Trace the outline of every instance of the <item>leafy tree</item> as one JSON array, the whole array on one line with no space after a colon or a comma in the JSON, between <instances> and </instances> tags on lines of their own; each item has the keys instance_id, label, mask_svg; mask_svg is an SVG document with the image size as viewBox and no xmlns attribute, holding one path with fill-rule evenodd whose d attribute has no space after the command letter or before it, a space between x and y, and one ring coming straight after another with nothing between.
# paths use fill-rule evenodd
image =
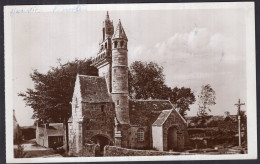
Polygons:
<instances>
[{"instance_id":1,"label":"leafy tree","mask_svg":"<svg viewBox=\"0 0 260 164\"><path fill-rule=\"evenodd\" d=\"M240 115L240 119L242 124L246 124L247 119L246 112L246 111L241 110L239 111L238 112L239 117Z\"/></svg>"},{"instance_id":2,"label":"leafy tree","mask_svg":"<svg viewBox=\"0 0 260 164\"><path fill-rule=\"evenodd\" d=\"M151 98L154 99L158 99L164 97L165 97L165 93L170 91L168 87L164 84L165 80L163 73L163 67L162 67L157 64L153 62L146 63L148 62L135 61L135 62L131 64L129 74L129 90L130 96L131 98L142 99L147 99Z\"/></svg>"},{"instance_id":3,"label":"leafy tree","mask_svg":"<svg viewBox=\"0 0 260 164\"><path fill-rule=\"evenodd\" d=\"M190 110L189 106L192 104L194 104L195 100L196 100L194 94L191 90L192 89L183 87L179 88L176 87L172 89L172 92L170 96L170 101L175 105L178 110L179 108L179 113L184 117L185 117L187 113L186 112Z\"/></svg>"},{"instance_id":4,"label":"leafy tree","mask_svg":"<svg viewBox=\"0 0 260 164\"><path fill-rule=\"evenodd\" d=\"M30 76L34 84L34 89L29 88L24 92L17 94L22 97L28 107L29 105L33 110L33 118L39 121L39 123L58 122L63 122L67 127L67 122L71 114L71 104L70 104L73 94L76 77L76 73L95 76L99 75L98 74L98 70L90 65L91 61L90 59L86 60L77 60L71 62L67 62L66 64L61 64L59 59L59 66L55 67L51 67L51 69L45 74L41 73L34 69L33 72Z\"/></svg>"},{"instance_id":5,"label":"leafy tree","mask_svg":"<svg viewBox=\"0 0 260 164\"><path fill-rule=\"evenodd\" d=\"M198 94L199 103L198 101L199 107L198 116L203 117L201 118L205 118L208 114L208 111L211 112L210 106L211 106L216 104L215 99L216 101L216 96L215 92L209 84L208 84L204 86L202 86L202 89L199 95Z\"/></svg>"},{"instance_id":6,"label":"leafy tree","mask_svg":"<svg viewBox=\"0 0 260 164\"><path fill-rule=\"evenodd\" d=\"M186 115L186 111L189 110L189 105L193 104L195 101L195 97L193 93L190 88L183 88L185 87L180 88L174 87L176 88L172 89L165 84L165 79L163 73L163 67L162 67L157 64L153 62L148 62L150 63L145 62L137 61L133 63L132 63L130 67L129 76L129 90L130 96L131 98L142 99L150 99L148 98L157 99L170 99L171 102L178 108L181 115L184 116Z\"/></svg>"}]
</instances>

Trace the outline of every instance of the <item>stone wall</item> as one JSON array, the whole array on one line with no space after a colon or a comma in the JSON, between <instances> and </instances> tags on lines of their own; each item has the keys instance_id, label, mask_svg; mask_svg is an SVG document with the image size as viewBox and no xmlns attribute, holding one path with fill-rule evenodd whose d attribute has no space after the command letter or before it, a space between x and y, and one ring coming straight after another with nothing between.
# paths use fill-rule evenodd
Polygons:
<instances>
[{"instance_id":1,"label":"stone wall","mask_svg":"<svg viewBox=\"0 0 260 164\"><path fill-rule=\"evenodd\" d=\"M129 137L129 131L130 125L128 124L122 124L120 125L119 126L119 131L121 131L121 136L122 134L121 141L121 147L125 147L126 149L129 145L129 139L128 141Z\"/></svg>"},{"instance_id":2,"label":"stone wall","mask_svg":"<svg viewBox=\"0 0 260 164\"><path fill-rule=\"evenodd\" d=\"M124 93L120 94L114 94L113 92L112 97L112 98L114 102L115 106L116 116L120 124L129 124L129 102L128 95L127 93L123 94Z\"/></svg>"},{"instance_id":3,"label":"stone wall","mask_svg":"<svg viewBox=\"0 0 260 164\"><path fill-rule=\"evenodd\" d=\"M105 77L106 82L108 91L110 92L112 91L111 84L111 64L107 62L105 63L108 65L103 66L98 69L99 73L100 78L101 77Z\"/></svg>"},{"instance_id":4,"label":"stone wall","mask_svg":"<svg viewBox=\"0 0 260 164\"><path fill-rule=\"evenodd\" d=\"M104 151L104 156L156 156L173 155L180 155L180 153L174 152L165 152L161 151L147 150L141 150L129 149L123 148L112 146L105 146Z\"/></svg>"},{"instance_id":5,"label":"stone wall","mask_svg":"<svg viewBox=\"0 0 260 164\"><path fill-rule=\"evenodd\" d=\"M99 148L100 150L99 145L95 144L84 144L82 152L82 155L80 156L87 157L95 157L98 153L99 155Z\"/></svg>"},{"instance_id":6,"label":"stone wall","mask_svg":"<svg viewBox=\"0 0 260 164\"><path fill-rule=\"evenodd\" d=\"M121 46L120 48L116 48L112 49L112 98L115 104L116 115L118 120L120 124L129 124L129 112L128 87L128 66L127 51L126 47L122 48ZM125 44L127 44L126 40L125 42L124 40Z\"/></svg>"},{"instance_id":7,"label":"stone wall","mask_svg":"<svg viewBox=\"0 0 260 164\"><path fill-rule=\"evenodd\" d=\"M152 126L152 132L153 144L153 148L160 151L163 151L163 133L162 126Z\"/></svg>"},{"instance_id":8,"label":"stone wall","mask_svg":"<svg viewBox=\"0 0 260 164\"><path fill-rule=\"evenodd\" d=\"M146 149L150 148L150 131L149 127L145 126L132 126L129 130L129 137L128 135L129 141L129 148L134 149ZM144 130L144 141L138 141L137 134L138 129L140 129L140 128Z\"/></svg>"},{"instance_id":9,"label":"stone wall","mask_svg":"<svg viewBox=\"0 0 260 164\"><path fill-rule=\"evenodd\" d=\"M45 129L44 127L37 127L36 132L36 143L42 146L47 147L48 147L48 138L46 134Z\"/></svg>"},{"instance_id":10,"label":"stone wall","mask_svg":"<svg viewBox=\"0 0 260 164\"><path fill-rule=\"evenodd\" d=\"M83 113L84 117L83 128L83 143L88 143L93 136L98 135L103 135L105 136L113 142L114 134L114 122L115 114L114 105L111 101L106 103L84 103L83 106Z\"/></svg>"},{"instance_id":11,"label":"stone wall","mask_svg":"<svg viewBox=\"0 0 260 164\"><path fill-rule=\"evenodd\" d=\"M72 119L73 121L68 124L69 128L68 130L69 134L69 149L71 154L76 154L81 153L82 147L82 123L83 119L82 114L82 100L81 93L80 89L79 76L77 76L76 79L73 96L72 101Z\"/></svg>"},{"instance_id":12,"label":"stone wall","mask_svg":"<svg viewBox=\"0 0 260 164\"><path fill-rule=\"evenodd\" d=\"M183 150L185 146L185 142L188 142L188 137L187 126L182 117L174 110L173 111L169 116L166 121L163 125L163 149L164 151L168 150L168 131L170 127L176 126L177 130L177 137L178 151L182 151Z\"/></svg>"}]
</instances>

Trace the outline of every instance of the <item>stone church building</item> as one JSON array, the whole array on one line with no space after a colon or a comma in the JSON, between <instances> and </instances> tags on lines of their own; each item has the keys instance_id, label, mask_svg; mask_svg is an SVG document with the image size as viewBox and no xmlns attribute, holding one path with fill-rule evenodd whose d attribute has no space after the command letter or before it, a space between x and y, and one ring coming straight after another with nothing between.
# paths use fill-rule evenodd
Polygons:
<instances>
[{"instance_id":1,"label":"stone church building","mask_svg":"<svg viewBox=\"0 0 260 164\"><path fill-rule=\"evenodd\" d=\"M99 72L99 77L95 76L77 75L75 85L72 101L72 115L69 121L69 127L68 131L69 137L69 151L73 154L80 154L83 150L85 144L95 143L100 145L100 149L103 149L105 145L112 145L126 148L137 149L156 149L162 151L169 151L167 150L179 151L183 150L188 138L187 127L187 123L168 100L138 100L129 98L128 87L128 39L120 20L115 30L113 24L107 13L102 30L102 42L98 44L100 46L98 54L92 60L92 65L98 68Z\"/></svg>"}]
</instances>

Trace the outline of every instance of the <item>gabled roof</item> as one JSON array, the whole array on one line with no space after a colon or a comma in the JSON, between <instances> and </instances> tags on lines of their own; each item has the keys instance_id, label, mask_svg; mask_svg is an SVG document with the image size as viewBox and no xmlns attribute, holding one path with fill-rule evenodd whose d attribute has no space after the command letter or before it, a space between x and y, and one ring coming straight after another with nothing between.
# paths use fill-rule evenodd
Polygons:
<instances>
[{"instance_id":1,"label":"gabled roof","mask_svg":"<svg viewBox=\"0 0 260 164\"><path fill-rule=\"evenodd\" d=\"M108 92L107 85L104 77L92 76L82 75L78 75L79 79L81 94L82 98L82 102L96 103L101 102L113 102L111 97Z\"/></svg>"},{"instance_id":2,"label":"gabled roof","mask_svg":"<svg viewBox=\"0 0 260 164\"><path fill-rule=\"evenodd\" d=\"M113 39L118 38L124 39L128 40L123 27L120 20L119 21L119 22L115 31L114 36L113 34Z\"/></svg>"},{"instance_id":3,"label":"gabled roof","mask_svg":"<svg viewBox=\"0 0 260 164\"><path fill-rule=\"evenodd\" d=\"M152 125L155 126L162 126L169 116L171 114L172 110L163 110L160 115L159 115L157 119Z\"/></svg>"},{"instance_id":4,"label":"gabled roof","mask_svg":"<svg viewBox=\"0 0 260 164\"><path fill-rule=\"evenodd\" d=\"M173 108L172 104L167 100L136 100L130 99L129 102L129 107L130 123L131 125L144 126L151 126L156 120L163 110L168 110Z\"/></svg>"}]
</instances>

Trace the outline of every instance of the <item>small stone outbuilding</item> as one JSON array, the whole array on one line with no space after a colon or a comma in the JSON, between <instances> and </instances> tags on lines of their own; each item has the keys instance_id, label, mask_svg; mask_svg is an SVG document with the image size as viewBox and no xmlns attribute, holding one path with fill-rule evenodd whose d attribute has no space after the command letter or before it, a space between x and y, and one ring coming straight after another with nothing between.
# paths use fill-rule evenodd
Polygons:
<instances>
[{"instance_id":1,"label":"small stone outbuilding","mask_svg":"<svg viewBox=\"0 0 260 164\"><path fill-rule=\"evenodd\" d=\"M36 143L42 146L50 148L55 148L63 146L64 142L63 143L64 137L64 132L63 123L46 123L48 124L38 125L37 124L36 131Z\"/></svg>"},{"instance_id":2,"label":"small stone outbuilding","mask_svg":"<svg viewBox=\"0 0 260 164\"><path fill-rule=\"evenodd\" d=\"M153 146L153 148L154 148L161 151L166 151L170 150L175 151L179 151L183 150L188 141L188 136L186 122L179 114L175 109L170 109L166 110L163 110L157 119L152 125Z\"/></svg>"}]
</instances>

